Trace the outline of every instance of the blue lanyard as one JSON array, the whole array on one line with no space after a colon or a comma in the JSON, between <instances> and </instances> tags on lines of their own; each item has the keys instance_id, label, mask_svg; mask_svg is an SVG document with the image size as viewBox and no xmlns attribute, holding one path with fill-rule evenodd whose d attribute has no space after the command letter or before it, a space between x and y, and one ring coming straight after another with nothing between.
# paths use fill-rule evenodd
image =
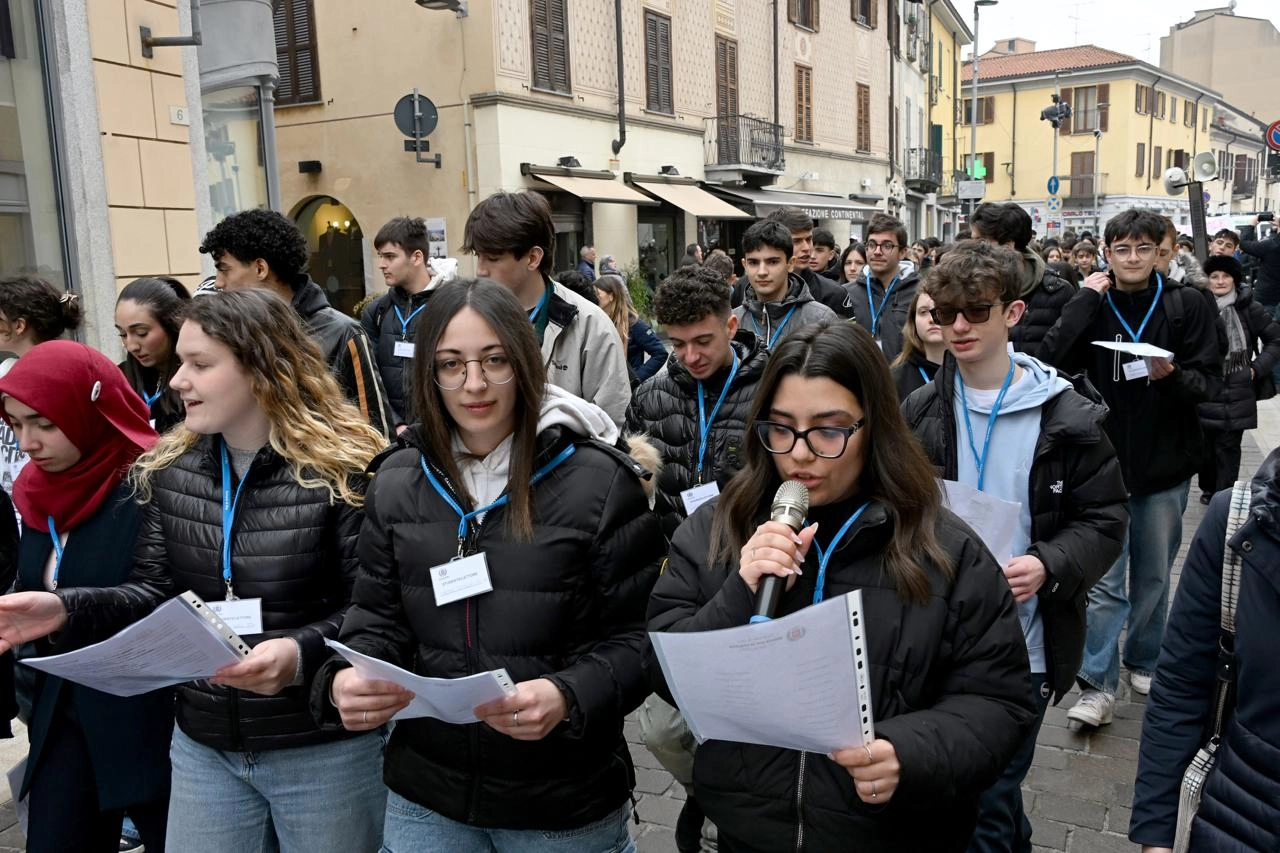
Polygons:
<instances>
[{"instance_id":1,"label":"blue lanyard","mask_svg":"<svg viewBox=\"0 0 1280 853\"><path fill-rule=\"evenodd\" d=\"M734 350L732 367L721 392L709 416L706 415L703 385L701 381L697 381L700 438L696 469L697 482L701 484L701 477L704 459L710 433L710 429L734 379L739 368L739 358Z\"/></svg>"},{"instance_id":2,"label":"blue lanyard","mask_svg":"<svg viewBox=\"0 0 1280 853\"><path fill-rule=\"evenodd\" d=\"M854 523L859 519L871 502L866 502L855 511L839 530L825 551L815 538L812 542L817 551L819 558L819 568L813 598L813 604L821 603L824 597L824 588L827 566L837 547Z\"/></svg>"},{"instance_id":3,"label":"blue lanyard","mask_svg":"<svg viewBox=\"0 0 1280 853\"><path fill-rule=\"evenodd\" d=\"M470 521L474 518L509 503L509 494L504 494L491 504L466 513L432 473L424 455L420 455L420 463L426 477L434 489L459 516L460 520L457 534L459 543L458 556L463 556L464 547ZM544 478L556 467L572 456L575 451L575 445L570 444L549 462L537 470L531 477L530 486L534 485Z\"/></svg>"},{"instance_id":4,"label":"blue lanyard","mask_svg":"<svg viewBox=\"0 0 1280 853\"><path fill-rule=\"evenodd\" d=\"M918 366L917 368L922 379L926 384L930 383L932 380L927 373L923 367Z\"/></svg>"},{"instance_id":5,"label":"blue lanyard","mask_svg":"<svg viewBox=\"0 0 1280 853\"><path fill-rule=\"evenodd\" d=\"M231 488L231 471L226 443L224 439L221 444L222 504L222 530L223 534L222 555L222 574L226 589L226 600L236 600L232 587L232 571L231 567L232 547L232 536L235 516L240 498L249 472L246 470L235 490L233 499Z\"/></svg>"},{"instance_id":6,"label":"blue lanyard","mask_svg":"<svg viewBox=\"0 0 1280 853\"><path fill-rule=\"evenodd\" d=\"M879 320L899 280L898 276L894 277L886 291L878 309L875 305L871 284L872 277L869 268L865 276L865 284L868 300L868 306L871 313L871 332L874 337L877 333Z\"/></svg>"},{"instance_id":7,"label":"blue lanyard","mask_svg":"<svg viewBox=\"0 0 1280 853\"><path fill-rule=\"evenodd\" d=\"M394 305L393 306L396 315L401 325L401 335L402 339L407 339L409 325L416 316L426 308L425 303L412 311L407 318L404 317L399 307Z\"/></svg>"},{"instance_id":8,"label":"blue lanyard","mask_svg":"<svg viewBox=\"0 0 1280 853\"><path fill-rule=\"evenodd\" d=\"M1163 286L1163 277L1157 272L1157 285L1156 294L1136 334L1117 308L1108 289L1106 296L1109 304L1113 312L1134 343L1139 343L1142 335L1157 306L1160 302Z\"/></svg>"},{"instance_id":9,"label":"blue lanyard","mask_svg":"<svg viewBox=\"0 0 1280 853\"><path fill-rule=\"evenodd\" d=\"M528 319L532 322L536 324L541 314L545 308L550 296L551 288L544 288L544 293L536 306L528 311Z\"/></svg>"},{"instance_id":10,"label":"blue lanyard","mask_svg":"<svg viewBox=\"0 0 1280 853\"><path fill-rule=\"evenodd\" d=\"M55 556L55 563L52 580L52 590L57 589L61 563L63 559L64 549L55 527L53 516L51 515L47 517L48 531L51 537Z\"/></svg>"},{"instance_id":11,"label":"blue lanyard","mask_svg":"<svg viewBox=\"0 0 1280 853\"><path fill-rule=\"evenodd\" d=\"M144 391L142 395L145 403L149 409L154 406L154 405L163 394L163 385L158 385L154 394L148 394Z\"/></svg>"},{"instance_id":12,"label":"blue lanyard","mask_svg":"<svg viewBox=\"0 0 1280 853\"><path fill-rule=\"evenodd\" d=\"M961 396L961 400L970 449L974 457L978 473L977 489L982 492L985 475L985 466L988 456L994 428L1005 396L1012 382L1015 371L1015 364L1010 359L1010 366L1009 371L1004 380L989 416L984 445L981 455L977 451L962 377L957 373L957 380Z\"/></svg>"},{"instance_id":13,"label":"blue lanyard","mask_svg":"<svg viewBox=\"0 0 1280 853\"><path fill-rule=\"evenodd\" d=\"M798 307L798 305L793 305L789 311L784 315L782 320L775 329L773 335L766 339L766 349L771 349L781 335L787 324ZM751 317L755 332L759 336L761 333L761 329L753 314L748 313ZM762 312L766 318L768 318L767 307L762 303Z\"/></svg>"}]
</instances>

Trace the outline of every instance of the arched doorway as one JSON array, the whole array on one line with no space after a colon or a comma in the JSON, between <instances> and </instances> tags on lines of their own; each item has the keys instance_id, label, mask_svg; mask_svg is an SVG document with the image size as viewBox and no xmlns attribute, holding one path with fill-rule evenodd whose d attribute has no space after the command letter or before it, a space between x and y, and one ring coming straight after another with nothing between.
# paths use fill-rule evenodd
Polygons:
<instances>
[{"instance_id":1,"label":"arched doorway","mask_svg":"<svg viewBox=\"0 0 1280 853\"><path fill-rule=\"evenodd\" d=\"M349 208L335 198L328 196L314 196L299 205L292 217L307 240L309 252L309 273L325 293L334 308L349 314L365 295L365 261L367 254L361 227Z\"/></svg>"}]
</instances>

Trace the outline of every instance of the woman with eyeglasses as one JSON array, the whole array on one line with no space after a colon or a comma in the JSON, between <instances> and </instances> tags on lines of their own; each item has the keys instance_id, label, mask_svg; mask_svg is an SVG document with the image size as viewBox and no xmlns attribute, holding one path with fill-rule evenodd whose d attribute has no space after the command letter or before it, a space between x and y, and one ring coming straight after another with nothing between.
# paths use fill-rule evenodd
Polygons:
<instances>
[{"instance_id":1,"label":"woman with eyeglasses","mask_svg":"<svg viewBox=\"0 0 1280 853\"><path fill-rule=\"evenodd\" d=\"M943 507L933 470L900 415L897 394L874 339L857 326L820 324L796 331L776 347L757 390L752 415L756 430L745 448L745 466L718 498L700 508L675 532L667 564L650 600L650 631L704 631L748 624L761 578L774 574L787 580L777 613L784 615L855 590L862 590L876 738L868 744L826 755L712 740L700 745L694 764L694 790L709 819L718 826L721 852L796 850L965 851L975 824L980 793L995 780L1029 730L1035 716L1025 685L1029 665L1012 594L995 561L973 532ZM799 534L768 518L777 486L790 479L804 484L810 497L808 524ZM655 688L670 700L668 687L655 669Z\"/></svg>"},{"instance_id":2,"label":"woman with eyeglasses","mask_svg":"<svg viewBox=\"0 0 1280 853\"><path fill-rule=\"evenodd\" d=\"M429 717L397 721L388 747L384 776L388 788L384 850L453 853L554 850L587 853L635 850L627 829L634 773L621 726L649 692L642 656L645 606L666 544L641 484L641 468L617 445L618 430L603 410L547 383L537 341L526 312L508 290L489 280L459 280L438 288L418 333L411 394L423 422L409 428L374 462L359 550L362 568L340 640L356 650L429 677L456 678L505 667L516 689L511 696L476 708L478 723L456 724ZM385 682L366 680L336 658L322 671L315 702L352 732L378 728L406 706L411 696ZM468 578L467 590L450 591L459 577Z\"/></svg>"}]
</instances>

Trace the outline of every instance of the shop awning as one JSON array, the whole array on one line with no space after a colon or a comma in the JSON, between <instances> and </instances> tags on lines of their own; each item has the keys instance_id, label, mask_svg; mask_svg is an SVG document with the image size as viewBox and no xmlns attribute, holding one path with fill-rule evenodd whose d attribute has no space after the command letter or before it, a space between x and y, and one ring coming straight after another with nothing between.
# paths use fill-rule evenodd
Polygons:
<instances>
[{"instance_id":1,"label":"shop awning","mask_svg":"<svg viewBox=\"0 0 1280 853\"><path fill-rule=\"evenodd\" d=\"M631 185L699 218L712 219L751 219L755 217L705 191L692 182L647 181L637 177L630 181Z\"/></svg>"},{"instance_id":2,"label":"shop awning","mask_svg":"<svg viewBox=\"0 0 1280 853\"><path fill-rule=\"evenodd\" d=\"M748 210L756 217L764 217L781 208L788 207L797 208L817 220L849 220L855 222L865 222L875 213L880 212L878 208L852 201L844 196L831 194L805 193L734 186L729 187L707 184L707 190L726 201Z\"/></svg>"},{"instance_id":3,"label":"shop awning","mask_svg":"<svg viewBox=\"0 0 1280 853\"><path fill-rule=\"evenodd\" d=\"M534 177L581 198L583 201L643 205L658 205L658 201L616 180L597 177L585 177L554 174L535 174Z\"/></svg>"}]
</instances>

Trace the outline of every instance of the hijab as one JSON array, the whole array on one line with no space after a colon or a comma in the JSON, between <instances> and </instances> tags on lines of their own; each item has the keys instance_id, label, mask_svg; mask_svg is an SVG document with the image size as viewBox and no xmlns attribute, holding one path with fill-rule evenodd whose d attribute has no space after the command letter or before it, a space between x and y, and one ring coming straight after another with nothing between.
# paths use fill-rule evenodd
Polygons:
<instances>
[{"instance_id":1,"label":"hijab","mask_svg":"<svg viewBox=\"0 0 1280 853\"><path fill-rule=\"evenodd\" d=\"M27 465L14 483L13 499L27 526L39 531L48 531L48 518L52 516L58 531L70 531L92 515L123 479L128 468L141 453L153 446L159 437L149 425L149 409L129 385L122 372L106 356L82 344L64 339L35 345L0 381L0 395L18 400L52 422L82 454L80 460L68 470L50 474L34 463Z\"/></svg>"}]
</instances>

